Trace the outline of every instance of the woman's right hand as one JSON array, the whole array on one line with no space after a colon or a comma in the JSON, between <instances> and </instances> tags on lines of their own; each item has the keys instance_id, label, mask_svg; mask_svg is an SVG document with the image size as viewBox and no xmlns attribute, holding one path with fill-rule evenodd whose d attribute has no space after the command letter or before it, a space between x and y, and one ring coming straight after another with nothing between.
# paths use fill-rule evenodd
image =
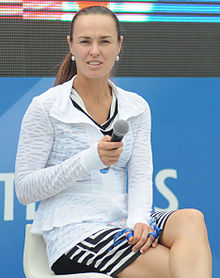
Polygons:
<instances>
[{"instance_id":1,"label":"woman's right hand","mask_svg":"<svg viewBox=\"0 0 220 278\"><path fill-rule=\"evenodd\" d=\"M106 166L110 166L118 161L123 150L123 143L121 142L111 142L111 137L108 135L106 135L99 141L98 146L98 151L100 158L102 161Z\"/></svg>"}]
</instances>

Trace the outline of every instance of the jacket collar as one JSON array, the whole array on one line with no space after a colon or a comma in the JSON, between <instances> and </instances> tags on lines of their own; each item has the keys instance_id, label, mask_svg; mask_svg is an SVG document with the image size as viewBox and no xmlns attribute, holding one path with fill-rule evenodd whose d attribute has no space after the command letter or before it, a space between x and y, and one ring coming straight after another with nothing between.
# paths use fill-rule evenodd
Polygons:
<instances>
[{"instance_id":1,"label":"jacket collar","mask_svg":"<svg viewBox=\"0 0 220 278\"><path fill-rule=\"evenodd\" d=\"M72 86L75 76L72 79L64 83L53 88L55 91L56 99L50 110L50 116L60 121L67 123L87 123L95 125L86 115L74 107L70 99L70 95ZM143 104L139 102L134 102L134 93L127 92L120 88L116 86L113 82L109 80L109 84L112 88L118 100L118 118L126 120L131 117L134 117L142 113L144 109ZM131 99L129 96L131 93L133 96Z\"/></svg>"}]
</instances>

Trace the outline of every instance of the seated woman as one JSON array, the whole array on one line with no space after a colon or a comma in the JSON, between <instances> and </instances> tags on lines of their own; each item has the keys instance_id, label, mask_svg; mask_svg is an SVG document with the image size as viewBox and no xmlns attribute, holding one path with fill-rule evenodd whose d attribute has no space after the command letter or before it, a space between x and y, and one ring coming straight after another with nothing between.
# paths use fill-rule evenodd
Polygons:
<instances>
[{"instance_id":1,"label":"seated woman","mask_svg":"<svg viewBox=\"0 0 220 278\"><path fill-rule=\"evenodd\" d=\"M150 139L151 127L150 110L146 100L134 93L125 91L114 84L109 78L114 64L118 61L123 39L117 17L109 9L99 6L92 6L79 11L72 20L69 36L67 38L70 50L59 71L54 86L46 92L34 98L25 114L22 124L16 162L16 193L21 203L26 204L41 201L34 219L32 231L43 235L46 245L49 263L55 274L67 274L85 272L96 272L105 273L112 277L127 278L211 278L211 255L204 217L200 211L193 209L187 209L165 212L152 212L152 156ZM130 129L121 142L111 142L112 126L120 119L126 120ZM110 166L108 173L104 174L99 170Z\"/></svg>"}]
</instances>

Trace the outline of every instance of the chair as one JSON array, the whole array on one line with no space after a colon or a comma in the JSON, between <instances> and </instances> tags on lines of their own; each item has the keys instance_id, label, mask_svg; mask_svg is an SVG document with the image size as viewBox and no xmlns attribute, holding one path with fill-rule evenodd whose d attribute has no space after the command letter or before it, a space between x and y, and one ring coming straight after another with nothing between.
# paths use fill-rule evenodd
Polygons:
<instances>
[{"instance_id":1,"label":"chair","mask_svg":"<svg viewBox=\"0 0 220 278\"><path fill-rule=\"evenodd\" d=\"M106 278L110 276L104 274L98 273L83 273L77 274L59 275L55 275L50 268L47 260L45 244L44 245L43 237L39 235L33 234L30 232L31 228L31 224L27 224L26 227L25 237L24 252L23 260L24 272L26 276L26 278L56 278Z\"/></svg>"}]
</instances>

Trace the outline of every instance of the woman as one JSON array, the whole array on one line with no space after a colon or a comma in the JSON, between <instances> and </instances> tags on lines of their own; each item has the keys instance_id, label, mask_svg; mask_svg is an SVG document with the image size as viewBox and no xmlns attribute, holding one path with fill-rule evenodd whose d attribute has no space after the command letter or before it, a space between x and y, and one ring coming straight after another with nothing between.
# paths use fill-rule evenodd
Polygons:
<instances>
[{"instance_id":1,"label":"woman","mask_svg":"<svg viewBox=\"0 0 220 278\"><path fill-rule=\"evenodd\" d=\"M211 278L211 256L205 223L202 213L196 210L188 209L171 212L151 213L152 199L152 160L150 140L150 111L147 102L139 96L116 87L109 79L110 73L116 61L118 61L123 39L121 35L117 18L111 11L104 7L94 6L81 10L72 20L70 33L67 38L70 50L58 73L55 86L33 100L23 119L16 162L16 191L19 200L24 204L41 201L33 223L32 232L43 234L46 245L50 267L57 274L64 274L84 272L98 272L105 273L113 277L192 278ZM130 128L122 142L111 142L112 126L118 119L127 120ZM111 170L105 175L99 171L107 166ZM128 194L125 192L128 181Z\"/></svg>"}]
</instances>

